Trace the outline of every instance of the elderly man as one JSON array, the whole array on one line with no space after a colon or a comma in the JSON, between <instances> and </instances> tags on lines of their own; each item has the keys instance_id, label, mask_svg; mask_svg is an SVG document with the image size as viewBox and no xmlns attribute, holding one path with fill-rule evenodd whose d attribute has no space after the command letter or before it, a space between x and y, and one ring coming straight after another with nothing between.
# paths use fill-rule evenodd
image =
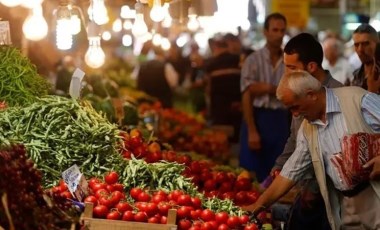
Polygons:
<instances>
[{"instance_id":1,"label":"elderly man","mask_svg":"<svg viewBox=\"0 0 380 230\"><path fill-rule=\"evenodd\" d=\"M372 180L369 172L363 180L356 184L347 183L341 178L348 175L338 165L334 164L334 159L342 156L341 141L344 136L360 132L371 133L380 133L380 96L357 87L345 87L333 89L328 89L322 86L320 82L308 73L304 71L296 71L284 75L277 89L277 96L290 110L294 116L303 116L305 119L302 124L297 137L297 146L295 151L284 166L280 174L262 195L256 203L245 208L257 213L277 200L294 186L297 181L301 180L308 170L313 167L326 207L327 216L332 229L380 229L380 213L377 209L380 205L380 181ZM379 169L379 158L375 158L366 167L373 167L373 171Z\"/></svg>"}]
</instances>

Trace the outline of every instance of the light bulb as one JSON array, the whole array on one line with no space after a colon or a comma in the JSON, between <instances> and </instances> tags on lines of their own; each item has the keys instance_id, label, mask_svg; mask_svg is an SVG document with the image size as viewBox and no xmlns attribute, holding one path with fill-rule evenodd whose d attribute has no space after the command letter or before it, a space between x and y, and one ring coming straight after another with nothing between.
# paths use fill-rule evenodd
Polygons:
<instances>
[{"instance_id":1,"label":"light bulb","mask_svg":"<svg viewBox=\"0 0 380 230\"><path fill-rule=\"evenodd\" d=\"M170 49L171 45L170 41L168 41L170 40L166 38L162 38L161 44L161 48L166 51Z\"/></svg>"},{"instance_id":2,"label":"light bulb","mask_svg":"<svg viewBox=\"0 0 380 230\"><path fill-rule=\"evenodd\" d=\"M71 26L72 26L71 19L71 13L69 9L66 4L61 4L58 9L56 13L57 14L56 33L56 44L58 49L63 50L67 50L71 48L72 46L73 40L71 32L72 31Z\"/></svg>"},{"instance_id":3,"label":"light bulb","mask_svg":"<svg viewBox=\"0 0 380 230\"><path fill-rule=\"evenodd\" d=\"M119 32L121 31L123 27L122 22L120 18L118 18L113 22L112 29L114 32Z\"/></svg>"},{"instance_id":4,"label":"light bulb","mask_svg":"<svg viewBox=\"0 0 380 230\"><path fill-rule=\"evenodd\" d=\"M4 5L8 7L13 7L17 6L21 4L23 0L1 0L0 2Z\"/></svg>"},{"instance_id":5,"label":"light bulb","mask_svg":"<svg viewBox=\"0 0 380 230\"><path fill-rule=\"evenodd\" d=\"M102 39L106 41L108 41L112 38L112 34L108 31L104 31L102 34Z\"/></svg>"},{"instance_id":6,"label":"light bulb","mask_svg":"<svg viewBox=\"0 0 380 230\"><path fill-rule=\"evenodd\" d=\"M133 41L132 36L128 34L124 34L126 35L123 35L122 40L122 44L127 47L132 45Z\"/></svg>"},{"instance_id":7,"label":"light bulb","mask_svg":"<svg viewBox=\"0 0 380 230\"><path fill-rule=\"evenodd\" d=\"M165 17L166 12L165 8L161 6L161 0L154 0L153 5L153 6L150 12L150 16L153 21L158 22L162 21Z\"/></svg>"},{"instance_id":8,"label":"light bulb","mask_svg":"<svg viewBox=\"0 0 380 230\"><path fill-rule=\"evenodd\" d=\"M72 15L70 20L71 22L71 33L72 35L76 35L76 34L80 33L81 29L81 23L80 19L78 15Z\"/></svg>"},{"instance_id":9,"label":"light bulb","mask_svg":"<svg viewBox=\"0 0 380 230\"><path fill-rule=\"evenodd\" d=\"M126 30L131 30L133 26L132 22L129 20L125 20L123 24L123 28Z\"/></svg>"},{"instance_id":10,"label":"light bulb","mask_svg":"<svg viewBox=\"0 0 380 230\"><path fill-rule=\"evenodd\" d=\"M167 28L171 27L172 23L172 19L168 13L162 23L162 27Z\"/></svg>"},{"instance_id":11,"label":"light bulb","mask_svg":"<svg viewBox=\"0 0 380 230\"><path fill-rule=\"evenodd\" d=\"M188 29L191 31L196 31L199 27L199 23L196 17L197 16L190 16L189 14L189 19L187 25Z\"/></svg>"},{"instance_id":12,"label":"light bulb","mask_svg":"<svg viewBox=\"0 0 380 230\"><path fill-rule=\"evenodd\" d=\"M41 5L44 0L23 0L21 4L22 7L24 7L32 9L37 6Z\"/></svg>"},{"instance_id":13,"label":"light bulb","mask_svg":"<svg viewBox=\"0 0 380 230\"><path fill-rule=\"evenodd\" d=\"M100 37L98 36L94 36L96 37L89 37L89 47L85 55L85 61L88 66L95 69L98 68L100 68L105 62L105 54L101 47L100 42Z\"/></svg>"},{"instance_id":14,"label":"light bulb","mask_svg":"<svg viewBox=\"0 0 380 230\"><path fill-rule=\"evenodd\" d=\"M132 34L137 37L146 34L148 31L147 25L145 23L144 19L144 15L141 13L137 13L136 16L132 29Z\"/></svg>"},{"instance_id":15,"label":"light bulb","mask_svg":"<svg viewBox=\"0 0 380 230\"><path fill-rule=\"evenodd\" d=\"M90 20L94 21L95 23L99 25L103 25L107 23L109 20L107 9L105 5L104 0L92 0L88 9L88 13Z\"/></svg>"},{"instance_id":16,"label":"light bulb","mask_svg":"<svg viewBox=\"0 0 380 230\"><path fill-rule=\"evenodd\" d=\"M157 46L161 45L162 37L160 34L154 34L153 39L152 37L152 41L153 45Z\"/></svg>"},{"instance_id":17,"label":"light bulb","mask_svg":"<svg viewBox=\"0 0 380 230\"><path fill-rule=\"evenodd\" d=\"M37 41L41 40L46 37L46 36L48 32L48 26L46 21L42 14L42 9L41 5L40 5L33 8L31 13L25 20L22 27L23 31L24 34L26 38L33 41Z\"/></svg>"}]
</instances>

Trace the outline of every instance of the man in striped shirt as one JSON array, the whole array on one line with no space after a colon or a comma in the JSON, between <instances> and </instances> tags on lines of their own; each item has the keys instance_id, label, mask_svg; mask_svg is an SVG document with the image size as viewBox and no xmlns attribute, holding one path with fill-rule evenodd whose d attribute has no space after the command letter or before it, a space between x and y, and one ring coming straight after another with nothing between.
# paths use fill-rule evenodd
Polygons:
<instances>
[{"instance_id":1,"label":"man in striped shirt","mask_svg":"<svg viewBox=\"0 0 380 230\"><path fill-rule=\"evenodd\" d=\"M290 110L294 116L303 116L305 119L297 136L297 146L295 151L284 166L280 174L271 185L249 209L257 212L276 201L305 176L308 170L313 167L323 196L329 221L332 229L353 229L380 229L380 213L377 209L380 205L380 190L379 181L375 181L369 178L354 186L344 183L332 159L342 152L341 141L345 135L364 131L368 133L380 133L380 96L356 87L345 87L337 89L329 89L322 87L321 83L305 71L296 71L285 75L282 79L277 90L277 96Z\"/></svg>"},{"instance_id":2,"label":"man in striped shirt","mask_svg":"<svg viewBox=\"0 0 380 230\"><path fill-rule=\"evenodd\" d=\"M240 157L239 155L240 166L255 172L259 182L263 181L270 171L277 157L281 152L284 146L289 133L289 115L283 104L275 97L276 88L284 71L284 66L282 56L282 43L286 28L286 18L282 15L278 13L269 14L264 23L264 34L266 38L266 46L258 50L247 57L243 65L241 75L241 84L243 115L244 120L241 127L240 146Z\"/></svg>"}]
</instances>

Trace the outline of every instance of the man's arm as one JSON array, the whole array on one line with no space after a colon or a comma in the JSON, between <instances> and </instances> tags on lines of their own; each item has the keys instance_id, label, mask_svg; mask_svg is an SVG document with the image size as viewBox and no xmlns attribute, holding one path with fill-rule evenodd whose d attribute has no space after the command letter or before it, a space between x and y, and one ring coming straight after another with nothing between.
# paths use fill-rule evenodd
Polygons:
<instances>
[{"instance_id":1,"label":"man's arm","mask_svg":"<svg viewBox=\"0 0 380 230\"><path fill-rule=\"evenodd\" d=\"M257 150L261 148L261 141L259 133L258 133L254 118L254 113L252 104L253 100L249 90L248 89L243 92L242 97L242 103L243 117L246 123L248 132L248 144L250 149Z\"/></svg>"},{"instance_id":2,"label":"man's arm","mask_svg":"<svg viewBox=\"0 0 380 230\"><path fill-rule=\"evenodd\" d=\"M295 182L284 177L280 175L278 175L270 186L265 191L253 205L245 206L241 208L246 211L251 211L255 214L257 214L273 204L275 202L289 191L295 184Z\"/></svg>"},{"instance_id":3,"label":"man's arm","mask_svg":"<svg viewBox=\"0 0 380 230\"><path fill-rule=\"evenodd\" d=\"M251 95L256 96L261 96L269 94L270 95L275 95L277 87L269 83L261 82L256 82L258 83L253 83L249 86L249 90L251 94Z\"/></svg>"},{"instance_id":4,"label":"man's arm","mask_svg":"<svg viewBox=\"0 0 380 230\"><path fill-rule=\"evenodd\" d=\"M275 164L272 170L272 171L277 170L281 170L286 162L290 157L292 155L296 148L297 134L300 127L302 123L303 119L302 117L295 117L293 116L292 118L290 132L291 130L290 135L288 138L282 154L278 156L275 162Z\"/></svg>"}]
</instances>

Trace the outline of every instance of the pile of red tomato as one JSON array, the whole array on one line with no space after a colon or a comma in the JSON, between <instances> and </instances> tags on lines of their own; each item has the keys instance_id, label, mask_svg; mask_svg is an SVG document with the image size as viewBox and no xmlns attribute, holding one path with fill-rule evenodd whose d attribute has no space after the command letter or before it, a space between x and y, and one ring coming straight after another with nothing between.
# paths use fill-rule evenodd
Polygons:
<instances>
[{"instance_id":1,"label":"pile of red tomato","mask_svg":"<svg viewBox=\"0 0 380 230\"><path fill-rule=\"evenodd\" d=\"M204 209L202 205L202 200L198 197L193 197L180 190L175 190L168 193L161 191L151 191L136 187L127 192L124 191L124 186L118 183L119 175L115 172L109 172L104 176L104 180L97 178L91 178L88 183L90 192L88 196L84 199L84 202L94 203L93 214L94 218L99 218L113 220L119 220L141 222L157 224L166 224L169 209L176 209L177 217L176 223L179 230L208 230L242 229L246 230L259 229L255 223L251 222L249 216L245 215L237 216L232 216L225 212L220 212L216 213L209 209ZM67 187L59 185L61 193L66 191Z\"/></svg>"}]
</instances>

